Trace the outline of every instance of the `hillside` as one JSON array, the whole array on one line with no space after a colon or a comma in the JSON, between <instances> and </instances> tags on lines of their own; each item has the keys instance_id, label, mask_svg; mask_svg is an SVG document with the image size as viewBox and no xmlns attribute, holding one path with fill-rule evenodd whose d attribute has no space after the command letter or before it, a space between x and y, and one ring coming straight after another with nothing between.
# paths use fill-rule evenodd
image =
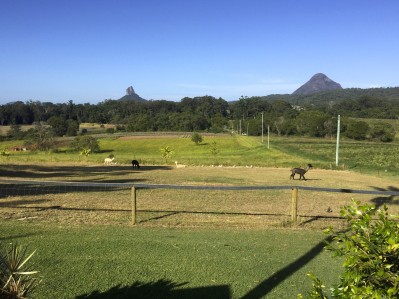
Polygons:
<instances>
[{"instance_id":1,"label":"hillside","mask_svg":"<svg viewBox=\"0 0 399 299\"><path fill-rule=\"evenodd\" d=\"M265 96L261 97L261 99L269 101L283 100L295 105L307 105L311 104L317 106L328 104L332 104L337 103L348 100L355 100L361 97L366 96L375 98L381 100L386 100L394 102L399 104L399 87L391 87L389 88L371 88L367 89L351 88L323 91L311 94L306 95L302 94L277 94Z\"/></svg>"}]
</instances>

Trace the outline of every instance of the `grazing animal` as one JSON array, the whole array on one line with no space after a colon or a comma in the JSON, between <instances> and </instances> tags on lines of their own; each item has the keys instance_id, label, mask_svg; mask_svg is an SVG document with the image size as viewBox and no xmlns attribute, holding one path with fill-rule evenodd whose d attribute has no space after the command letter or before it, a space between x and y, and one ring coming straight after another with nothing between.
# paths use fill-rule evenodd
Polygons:
<instances>
[{"instance_id":1,"label":"grazing animal","mask_svg":"<svg viewBox=\"0 0 399 299\"><path fill-rule=\"evenodd\" d=\"M131 164L132 162L132 167L135 168L135 167L140 168L139 162L136 160L132 160Z\"/></svg>"},{"instance_id":2,"label":"grazing animal","mask_svg":"<svg viewBox=\"0 0 399 299\"><path fill-rule=\"evenodd\" d=\"M176 168L186 168L186 165L182 164L178 164L177 160L176 162L175 160Z\"/></svg>"},{"instance_id":3,"label":"grazing animal","mask_svg":"<svg viewBox=\"0 0 399 299\"><path fill-rule=\"evenodd\" d=\"M305 176L304 176L306 172L312 168L314 167L310 164L308 164L306 169L300 168L295 168L291 169L291 172L290 179L295 179L295 174L299 174L300 175L299 180L302 178L305 180L306 180Z\"/></svg>"},{"instance_id":4,"label":"grazing animal","mask_svg":"<svg viewBox=\"0 0 399 299\"><path fill-rule=\"evenodd\" d=\"M115 158L115 157L111 158L105 158L104 163L104 165L108 165L112 164L112 163Z\"/></svg>"}]
</instances>

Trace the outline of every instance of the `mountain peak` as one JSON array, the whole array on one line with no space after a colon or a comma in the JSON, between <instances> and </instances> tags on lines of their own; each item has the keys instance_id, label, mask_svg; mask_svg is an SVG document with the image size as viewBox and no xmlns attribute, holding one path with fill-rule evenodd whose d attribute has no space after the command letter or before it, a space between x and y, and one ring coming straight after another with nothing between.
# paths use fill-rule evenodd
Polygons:
<instances>
[{"instance_id":1,"label":"mountain peak","mask_svg":"<svg viewBox=\"0 0 399 299\"><path fill-rule=\"evenodd\" d=\"M129 86L126 90L126 95L130 95L128 96L136 94L132 86Z\"/></svg>"},{"instance_id":2,"label":"mountain peak","mask_svg":"<svg viewBox=\"0 0 399 299\"><path fill-rule=\"evenodd\" d=\"M313 76L312 76L310 80L304 84L295 91L294 90L293 94L302 95L307 95L323 91L330 90L342 89L341 85L339 83L335 82L322 73L318 73Z\"/></svg>"},{"instance_id":3,"label":"mountain peak","mask_svg":"<svg viewBox=\"0 0 399 299\"><path fill-rule=\"evenodd\" d=\"M137 94L135 92L133 87L131 86L129 86L126 90L126 95L119 99L120 100L127 100L142 101L146 101L146 100L142 98Z\"/></svg>"}]
</instances>

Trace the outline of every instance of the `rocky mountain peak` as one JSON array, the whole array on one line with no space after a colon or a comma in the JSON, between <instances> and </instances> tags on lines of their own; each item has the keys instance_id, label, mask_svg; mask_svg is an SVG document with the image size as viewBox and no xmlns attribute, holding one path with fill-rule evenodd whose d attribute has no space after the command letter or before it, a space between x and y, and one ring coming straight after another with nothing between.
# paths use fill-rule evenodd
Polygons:
<instances>
[{"instance_id":1,"label":"rocky mountain peak","mask_svg":"<svg viewBox=\"0 0 399 299\"><path fill-rule=\"evenodd\" d=\"M146 100L142 98L137 94L135 92L134 88L131 86L129 86L126 90L126 95L119 99L120 100L125 100L142 101L146 101Z\"/></svg>"},{"instance_id":2,"label":"rocky mountain peak","mask_svg":"<svg viewBox=\"0 0 399 299\"><path fill-rule=\"evenodd\" d=\"M126 90L126 95L128 95L128 96L136 94L132 86L129 86Z\"/></svg>"},{"instance_id":3,"label":"rocky mountain peak","mask_svg":"<svg viewBox=\"0 0 399 299\"><path fill-rule=\"evenodd\" d=\"M312 76L310 80L304 84L295 91L294 90L293 94L302 95L308 95L310 94L328 90L333 90L342 89L341 85L339 83L335 82L322 73L318 73L313 76Z\"/></svg>"}]
</instances>

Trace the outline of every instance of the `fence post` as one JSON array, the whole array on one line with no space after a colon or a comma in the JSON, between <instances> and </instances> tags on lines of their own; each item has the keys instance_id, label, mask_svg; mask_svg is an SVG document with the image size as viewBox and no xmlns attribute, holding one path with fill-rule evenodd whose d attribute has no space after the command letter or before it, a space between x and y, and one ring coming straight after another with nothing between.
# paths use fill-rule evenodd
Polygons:
<instances>
[{"instance_id":1,"label":"fence post","mask_svg":"<svg viewBox=\"0 0 399 299\"><path fill-rule=\"evenodd\" d=\"M298 188L293 188L292 191L292 202L291 219L293 223L295 223L297 222L297 218L298 200Z\"/></svg>"},{"instance_id":2,"label":"fence post","mask_svg":"<svg viewBox=\"0 0 399 299\"><path fill-rule=\"evenodd\" d=\"M132 206L132 223L133 225L136 224L136 188L133 186L131 189Z\"/></svg>"}]
</instances>

